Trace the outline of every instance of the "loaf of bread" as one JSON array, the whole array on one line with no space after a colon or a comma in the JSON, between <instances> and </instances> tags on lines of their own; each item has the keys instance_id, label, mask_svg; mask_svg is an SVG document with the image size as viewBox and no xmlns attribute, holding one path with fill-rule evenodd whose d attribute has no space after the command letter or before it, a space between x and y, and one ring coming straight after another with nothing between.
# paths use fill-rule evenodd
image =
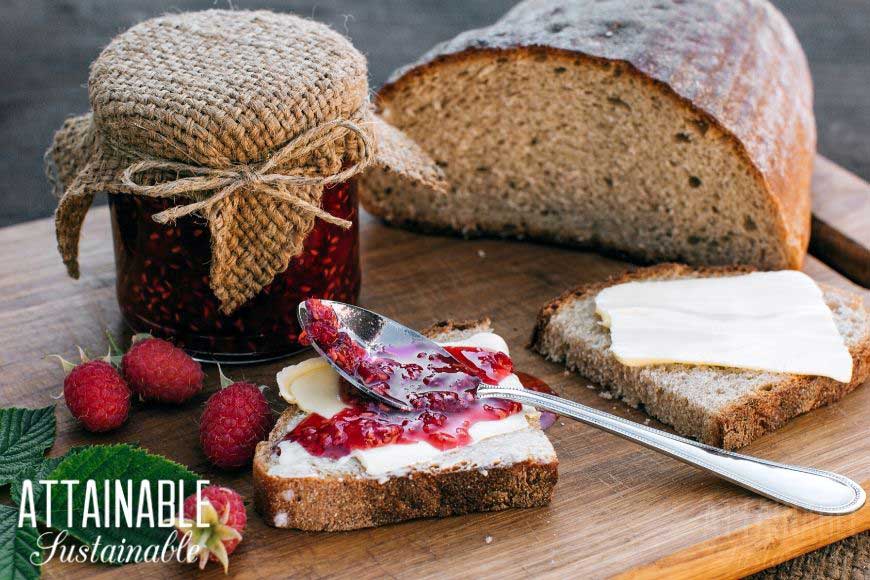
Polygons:
<instances>
[{"instance_id":1,"label":"loaf of bread","mask_svg":"<svg viewBox=\"0 0 870 580\"><path fill-rule=\"evenodd\" d=\"M805 255L809 233L811 172L815 146L811 80L804 54L785 18L765 0L526 0L489 28L468 31L434 48L418 62L395 73L378 94L378 105L385 119L417 141L443 169L452 187L447 195L398 180L376 170L363 179L362 198L367 210L395 224L426 230L530 238L604 249L644 262L671 260L703 265L746 264L765 269L799 268Z\"/></svg>"},{"instance_id":2,"label":"loaf of bread","mask_svg":"<svg viewBox=\"0 0 870 580\"><path fill-rule=\"evenodd\" d=\"M853 364L852 378L848 384L823 377L700 365L658 364L643 366L627 366L618 361L610 349L610 333L596 313L595 296L606 287L627 282L734 275L745 274L747 269L730 267L697 269L675 264L662 264L616 276L604 282L583 285L567 292L544 307L540 312L532 341L532 348L552 360L562 362L570 369L590 379L614 396L633 406L641 406L650 415L674 427L677 432L708 444L729 449L742 447L764 434L780 427L797 415L838 400L865 382L870 374L870 316L861 296L831 287L822 286L825 301L833 313L836 326L852 356Z\"/></svg>"},{"instance_id":3,"label":"loaf of bread","mask_svg":"<svg viewBox=\"0 0 870 580\"><path fill-rule=\"evenodd\" d=\"M281 416L267 441L258 444L254 462L255 503L266 522L277 527L319 531L340 531L382 525L420 517L440 517L466 513L548 505L558 477L558 461L552 445L537 422L538 413L529 417L529 428L495 436L473 444L444 452L436 458L404 471L375 477L366 473L357 461L337 461L327 458L310 456L306 463L278 467L274 448L306 415L292 404ZM423 333L435 340L446 341L460 340L476 333L490 331L489 319L462 323L444 322L428 329Z\"/></svg>"}]
</instances>

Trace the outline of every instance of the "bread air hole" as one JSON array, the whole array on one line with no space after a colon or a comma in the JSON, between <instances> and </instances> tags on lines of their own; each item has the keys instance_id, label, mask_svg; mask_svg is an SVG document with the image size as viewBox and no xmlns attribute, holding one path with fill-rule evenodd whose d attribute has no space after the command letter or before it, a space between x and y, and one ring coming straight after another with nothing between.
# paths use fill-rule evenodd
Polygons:
<instances>
[{"instance_id":1,"label":"bread air hole","mask_svg":"<svg viewBox=\"0 0 870 580\"><path fill-rule=\"evenodd\" d=\"M782 253L777 250L772 208L751 165L722 130L667 92L656 88L621 63L557 56L539 62L537 51L522 50L500 62L484 57L442 65L437 86L418 87L414 97L393 98L389 120L422 146L449 174L450 187L461 194L461 206L424 191L425 205L411 188L399 198L396 185L389 213L402 214L402 207L414 208L418 218L438 224L451 224L504 235L520 231L517 208L527 208L531 230L573 243L598 245L631 254L643 260L682 259L690 263L725 264L735 260L768 268L783 267ZM480 70L488 70L486 87L474 79ZM456 107L448 118L435 102Z\"/></svg>"},{"instance_id":2,"label":"bread air hole","mask_svg":"<svg viewBox=\"0 0 870 580\"><path fill-rule=\"evenodd\" d=\"M612 104L625 109L629 111L631 110L631 106L626 102L620 98L616 96L610 96L606 99Z\"/></svg>"},{"instance_id":3,"label":"bread air hole","mask_svg":"<svg viewBox=\"0 0 870 580\"><path fill-rule=\"evenodd\" d=\"M744 218L744 229L747 231L757 231L758 227L754 219L751 216L747 215Z\"/></svg>"}]
</instances>

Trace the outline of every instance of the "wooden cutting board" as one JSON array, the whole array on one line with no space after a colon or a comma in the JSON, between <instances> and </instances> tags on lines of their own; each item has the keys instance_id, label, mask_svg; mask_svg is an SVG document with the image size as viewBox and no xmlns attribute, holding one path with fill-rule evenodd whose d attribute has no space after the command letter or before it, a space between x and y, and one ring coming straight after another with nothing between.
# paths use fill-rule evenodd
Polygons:
<instances>
[{"instance_id":1,"label":"wooden cutting board","mask_svg":"<svg viewBox=\"0 0 870 580\"><path fill-rule=\"evenodd\" d=\"M560 459L560 478L551 507L412 522L345 533L305 533L269 528L251 509L245 540L231 562L230 575L241 577L474 577L611 577L740 577L870 528L870 506L845 518L819 516L780 506L656 453L578 423L559 421L549 432ZM602 279L627 265L592 253L528 243L422 236L386 227L366 216L362 228L364 272L363 304L413 326L422 327L442 318L474 318L487 314L511 346L517 367L547 380L561 395L639 422L647 419L643 413L598 395L587 382L523 348L529 338L537 310L546 301L574 284ZM96 352L105 348L103 329L124 333L115 298L113 261L107 210L99 207L88 216L81 246L82 278L78 282L67 278L55 247L50 219L0 229L0 406L45 406L61 391L61 374L55 363L42 359L48 353L74 354L73 344ZM866 385L836 404L799 417L784 428L755 442L744 451L764 458L838 471L870 487L870 389ZM251 498L250 472L229 473L211 468L198 447L197 423L205 397L217 387L214 369L209 369L208 393L179 408L136 404L127 425L106 436L89 435L77 427L62 403L57 407L58 437L51 455L60 455L74 445L131 441L187 465L214 481L231 486ZM870 186L825 160L818 161L816 183L817 212L831 225L842 223L852 237L870 246ZM144 577L194 574L192 569L176 564L147 564L117 568L52 562L45 570L46 577ZM281 363L233 368L231 375L273 385L276 370L302 356ZM853 289L858 288L814 258L809 258L805 270L818 280ZM283 408L273 388L269 394L275 409ZM218 567L211 566L205 576L224 577Z\"/></svg>"}]
</instances>

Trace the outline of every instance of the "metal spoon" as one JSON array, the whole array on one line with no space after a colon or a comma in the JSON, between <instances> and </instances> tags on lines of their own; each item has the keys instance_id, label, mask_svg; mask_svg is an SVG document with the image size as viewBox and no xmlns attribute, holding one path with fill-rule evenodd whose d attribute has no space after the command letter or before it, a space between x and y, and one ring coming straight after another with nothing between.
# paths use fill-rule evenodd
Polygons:
<instances>
[{"instance_id":1,"label":"metal spoon","mask_svg":"<svg viewBox=\"0 0 870 580\"><path fill-rule=\"evenodd\" d=\"M477 389L477 398L501 398L535 406L604 430L704 470L756 493L784 504L827 515L841 515L857 511L865 502L866 494L858 484L840 474L809 468L782 464L727 451L629 421L560 397L528 390L482 384ZM419 333L379 314L354 306L338 302L323 300L324 304L331 306L337 315L341 331L346 332L367 350L372 351L387 346L392 349L408 348L423 345L442 356L455 360L450 353ZM348 374L326 355L318 344L312 340L313 348L331 363L338 373L356 388L389 405L405 410L412 409L409 401L373 391L355 377ZM298 306L298 317L303 328L307 327L309 318L305 303Z\"/></svg>"}]
</instances>

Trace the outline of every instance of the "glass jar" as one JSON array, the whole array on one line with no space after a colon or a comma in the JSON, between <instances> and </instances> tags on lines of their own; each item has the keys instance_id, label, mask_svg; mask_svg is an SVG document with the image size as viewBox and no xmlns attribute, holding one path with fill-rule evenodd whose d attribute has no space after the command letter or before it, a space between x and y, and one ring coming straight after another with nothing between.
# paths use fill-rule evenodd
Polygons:
<instances>
[{"instance_id":1,"label":"glass jar","mask_svg":"<svg viewBox=\"0 0 870 580\"><path fill-rule=\"evenodd\" d=\"M201 360L227 362L251 362L278 358L300 350L296 307L299 302L312 297L355 303L358 299L361 280L359 256L358 203L355 178L324 189L321 206L326 212L352 222L353 226L346 230L318 219L305 241L302 254L292 259L288 267L258 294L229 315L223 314L209 284L211 253L208 224L201 217L189 216L179 218L175 224L162 225L152 219L153 215L174 205L172 200L125 194L109 194L116 264L118 301L125 320L133 330L169 339Z\"/></svg>"}]
</instances>

